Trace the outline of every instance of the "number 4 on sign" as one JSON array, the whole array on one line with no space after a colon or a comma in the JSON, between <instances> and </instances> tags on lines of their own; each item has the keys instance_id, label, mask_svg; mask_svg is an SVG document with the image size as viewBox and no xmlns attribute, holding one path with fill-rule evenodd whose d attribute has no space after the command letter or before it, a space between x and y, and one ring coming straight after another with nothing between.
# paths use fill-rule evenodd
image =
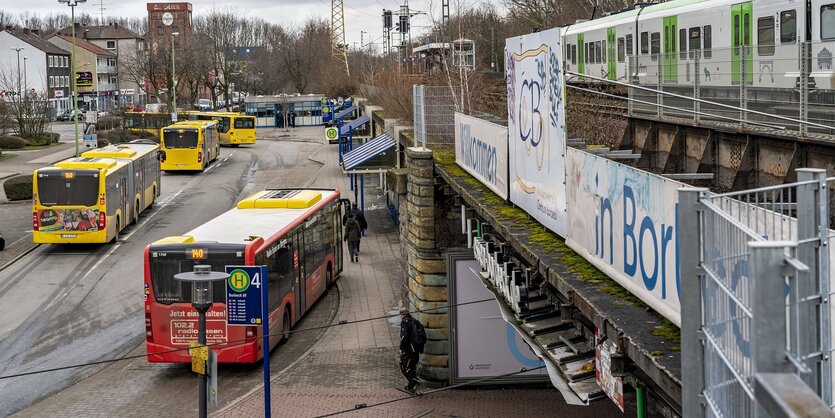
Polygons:
<instances>
[{"instance_id":1,"label":"number 4 on sign","mask_svg":"<svg viewBox=\"0 0 835 418\"><path fill-rule=\"evenodd\" d=\"M252 278L251 285L257 288L260 288L261 283L260 278L260 273L255 273Z\"/></svg>"}]
</instances>

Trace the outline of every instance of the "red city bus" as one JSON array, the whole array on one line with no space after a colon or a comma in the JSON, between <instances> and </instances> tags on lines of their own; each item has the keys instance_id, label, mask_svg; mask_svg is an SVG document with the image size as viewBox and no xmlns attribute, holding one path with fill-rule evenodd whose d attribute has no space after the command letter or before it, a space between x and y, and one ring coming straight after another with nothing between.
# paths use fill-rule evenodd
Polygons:
<instances>
[{"instance_id":1,"label":"red city bus","mask_svg":"<svg viewBox=\"0 0 835 418\"><path fill-rule=\"evenodd\" d=\"M270 338L270 350L281 340L288 338L290 329L323 294L343 270L341 214L338 189L270 189L255 194L239 202L236 207L183 235L164 238L146 247L144 268L146 344L149 362L191 362L187 350L171 351L188 347L190 342L197 341L197 311L191 307L191 287L174 280L174 274L192 271L195 264L210 265L213 271L224 271L226 265L266 265L268 269L268 294L270 334L282 333L282 338ZM262 326L226 326L226 285L213 287L214 304L207 314L207 344L221 344L212 347L220 363L247 363L261 360L263 355ZM221 343L236 341L227 345Z\"/></svg>"}]
</instances>

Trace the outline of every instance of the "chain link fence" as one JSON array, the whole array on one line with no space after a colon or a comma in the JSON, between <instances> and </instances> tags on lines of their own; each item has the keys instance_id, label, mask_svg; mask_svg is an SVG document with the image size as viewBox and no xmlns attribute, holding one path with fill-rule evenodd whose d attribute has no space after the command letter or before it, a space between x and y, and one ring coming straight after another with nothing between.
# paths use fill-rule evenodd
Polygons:
<instances>
[{"instance_id":1,"label":"chain link fence","mask_svg":"<svg viewBox=\"0 0 835 418\"><path fill-rule=\"evenodd\" d=\"M429 146L442 144L447 145L454 144L454 113L461 110L457 99L450 86L435 86L413 85L413 105L415 145Z\"/></svg>"}]
</instances>

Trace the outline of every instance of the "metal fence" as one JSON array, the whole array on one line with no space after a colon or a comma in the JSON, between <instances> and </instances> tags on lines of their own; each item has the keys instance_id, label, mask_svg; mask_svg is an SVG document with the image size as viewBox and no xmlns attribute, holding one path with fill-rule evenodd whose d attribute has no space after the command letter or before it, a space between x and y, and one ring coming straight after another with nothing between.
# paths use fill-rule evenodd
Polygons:
<instances>
[{"instance_id":1,"label":"metal fence","mask_svg":"<svg viewBox=\"0 0 835 418\"><path fill-rule=\"evenodd\" d=\"M413 106L415 146L419 145L454 144L454 113L460 109L452 88L448 86L435 86L413 85Z\"/></svg>"},{"instance_id":2,"label":"metal fence","mask_svg":"<svg viewBox=\"0 0 835 418\"><path fill-rule=\"evenodd\" d=\"M625 57L618 72L627 75L623 80L634 86L629 88L629 114L652 114L659 117L688 119L696 122L709 121L737 125L742 128L766 128L792 131L804 136L811 134L835 135L835 88L832 84L832 57L826 53L833 48L833 42L805 42L796 44L760 46L685 50L679 52L641 55Z\"/></svg>"},{"instance_id":3,"label":"metal fence","mask_svg":"<svg viewBox=\"0 0 835 418\"><path fill-rule=\"evenodd\" d=\"M680 189L681 220L681 254L687 254L681 265L682 289L682 368L685 372L683 404L685 417L749 417L780 413L770 400L774 393L767 393L759 385L768 372L805 382L808 394L828 407L832 407L831 338L832 331L828 301L831 295L829 287L830 273L828 180L823 169L798 169L798 183L724 194L713 194L705 189Z\"/></svg>"}]
</instances>

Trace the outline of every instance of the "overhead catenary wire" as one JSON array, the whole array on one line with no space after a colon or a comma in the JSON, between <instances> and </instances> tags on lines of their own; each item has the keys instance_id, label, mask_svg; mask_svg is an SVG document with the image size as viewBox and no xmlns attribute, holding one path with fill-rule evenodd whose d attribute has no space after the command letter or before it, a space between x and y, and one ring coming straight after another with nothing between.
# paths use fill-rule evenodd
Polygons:
<instances>
[{"instance_id":1,"label":"overhead catenary wire","mask_svg":"<svg viewBox=\"0 0 835 418\"><path fill-rule=\"evenodd\" d=\"M491 376L475 380L460 383L419 393L412 395L388 400L373 404L356 404L354 408L350 409L346 409L323 415L320 415L315 418L325 418L352 412L361 409L368 409L374 407L385 405L422 396L426 396L440 392L472 385L492 381L545 368L548 367L544 365L533 368L523 368L518 371L496 376Z\"/></svg>"},{"instance_id":2,"label":"overhead catenary wire","mask_svg":"<svg viewBox=\"0 0 835 418\"><path fill-rule=\"evenodd\" d=\"M72 369L105 364L148 357L152 354L145 353L145 354L134 355L69 365L12 374L0 376L0 381L9 379L60 371ZM287 334L292 334L320 330L334 327L397 317L401 314L397 313L398 314L386 315L351 321L345 320L341 320L336 323L327 325L291 330ZM279 333L263 335L259 337L250 337L222 342L207 344L205 345L209 347L220 346L228 347L251 343L265 337L275 337L284 336L284 331ZM497 300L494 298L488 298L479 300L446 305L431 308L409 311L410 314L417 313L423 313L455 307L487 302ZM168 354L177 352L188 351L191 347L184 347L153 353L155 355Z\"/></svg>"}]
</instances>

